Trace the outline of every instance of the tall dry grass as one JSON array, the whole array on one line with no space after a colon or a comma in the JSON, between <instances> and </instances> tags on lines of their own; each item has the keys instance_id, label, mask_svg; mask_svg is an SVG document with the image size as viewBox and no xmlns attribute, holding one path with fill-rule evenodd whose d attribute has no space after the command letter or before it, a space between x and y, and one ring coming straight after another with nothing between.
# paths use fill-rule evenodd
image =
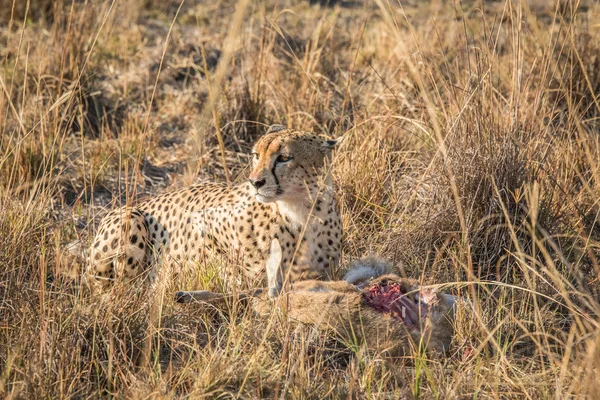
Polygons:
<instances>
[{"instance_id":1,"label":"tall dry grass","mask_svg":"<svg viewBox=\"0 0 600 400\"><path fill-rule=\"evenodd\" d=\"M600 6L592 1L322 2L148 1L55 2L34 0L5 6L0 12L0 358L0 395L9 398L108 397L379 398L564 398L597 396L600 361L600 288L598 202L600 191ZM79 267L66 256L63 245L77 236L86 241L99 218L111 207L206 178L239 182L246 176L251 143L273 122L347 139L332 163L345 229L344 262L374 252L394 261L402 273L468 298L474 309L458 313L452 352L445 358L414 354L397 363L366 350L358 343L342 343L333 336L291 326L277 314L267 321L256 318L237 303L209 309L176 306L170 301L174 290L188 288L224 289L219 272L226 262L219 259L164 277L162 289L149 296L119 286L105 296L93 297L78 284Z\"/></svg>"}]
</instances>

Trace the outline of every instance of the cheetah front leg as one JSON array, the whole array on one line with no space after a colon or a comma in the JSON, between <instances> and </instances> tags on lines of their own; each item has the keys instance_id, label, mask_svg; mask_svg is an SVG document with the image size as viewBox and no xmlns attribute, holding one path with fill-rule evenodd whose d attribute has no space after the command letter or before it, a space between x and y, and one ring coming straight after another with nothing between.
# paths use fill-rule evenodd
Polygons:
<instances>
[{"instance_id":1,"label":"cheetah front leg","mask_svg":"<svg viewBox=\"0 0 600 400\"><path fill-rule=\"evenodd\" d=\"M266 270L268 289L268 296L272 299L278 296L282 289L283 279L281 268L282 260L282 249L278 239L273 239L271 243L269 256L266 261Z\"/></svg>"}]
</instances>

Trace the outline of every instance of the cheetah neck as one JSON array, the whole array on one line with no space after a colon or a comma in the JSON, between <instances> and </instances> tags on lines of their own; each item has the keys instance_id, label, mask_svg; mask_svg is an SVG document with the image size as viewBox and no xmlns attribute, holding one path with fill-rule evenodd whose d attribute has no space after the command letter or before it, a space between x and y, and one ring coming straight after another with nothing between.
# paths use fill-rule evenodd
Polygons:
<instances>
[{"instance_id":1,"label":"cheetah neck","mask_svg":"<svg viewBox=\"0 0 600 400\"><path fill-rule=\"evenodd\" d=\"M283 216L286 221L295 227L302 227L306 222L308 218L310 211L310 205L305 202L301 201L276 201L278 207L279 213Z\"/></svg>"},{"instance_id":2,"label":"cheetah neck","mask_svg":"<svg viewBox=\"0 0 600 400\"><path fill-rule=\"evenodd\" d=\"M326 190L318 196L315 203L318 202L320 211L317 210L317 207L313 207L313 201L307 199L289 200L289 199L277 201L276 203L280 214L290 223L295 227L300 228L306 224L311 215L319 217L322 214L326 214L327 211L335 201L332 190Z\"/></svg>"}]
</instances>

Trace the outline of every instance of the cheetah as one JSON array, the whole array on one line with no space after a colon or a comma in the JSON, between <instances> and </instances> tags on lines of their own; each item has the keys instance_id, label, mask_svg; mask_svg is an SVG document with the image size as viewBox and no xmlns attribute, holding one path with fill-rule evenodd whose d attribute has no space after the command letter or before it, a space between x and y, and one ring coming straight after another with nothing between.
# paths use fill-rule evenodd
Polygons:
<instances>
[{"instance_id":1,"label":"cheetah","mask_svg":"<svg viewBox=\"0 0 600 400\"><path fill-rule=\"evenodd\" d=\"M285 308L285 315L292 321L315 327L319 330L333 332L347 343L365 344L369 349L381 351L392 357L404 356L421 347L428 352L444 354L448 351L454 332L453 319L460 298L421 287L418 281L401 278L391 271L390 265L376 258L366 258L355 262L342 281L328 281L308 280L292 283L282 302L276 304ZM251 300L253 309L259 316L267 317L273 314L273 303L267 300L264 290L256 289L238 294L237 298ZM175 300L180 303L207 302L213 303L234 297L206 291L176 292Z\"/></svg>"},{"instance_id":2,"label":"cheetah","mask_svg":"<svg viewBox=\"0 0 600 400\"><path fill-rule=\"evenodd\" d=\"M342 227L331 176L328 169L331 152L343 139L329 140L310 133L274 125L255 144L252 151L253 165L248 181L231 187L223 183L205 182L154 197L134 206L126 206L109 212L102 220L90 249L87 276L104 288L121 279L129 281L138 276L145 276L151 282L156 282L158 266L169 256L177 264L201 261L206 255L221 254L240 266L245 275L252 279L261 279L270 258L276 260L267 279L271 296L275 296L285 280L294 281L305 279L330 279L332 268L337 266L341 251Z\"/></svg>"}]
</instances>

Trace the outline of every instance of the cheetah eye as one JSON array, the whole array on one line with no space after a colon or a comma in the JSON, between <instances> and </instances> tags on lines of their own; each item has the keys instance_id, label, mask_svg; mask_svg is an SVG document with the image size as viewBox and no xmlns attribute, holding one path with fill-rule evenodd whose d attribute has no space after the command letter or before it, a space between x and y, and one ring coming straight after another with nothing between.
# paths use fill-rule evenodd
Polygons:
<instances>
[{"instance_id":1,"label":"cheetah eye","mask_svg":"<svg viewBox=\"0 0 600 400\"><path fill-rule=\"evenodd\" d=\"M277 163L286 163L292 160L294 158L288 155L281 154L277 157L276 162Z\"/></svg>"}]
</instances>

